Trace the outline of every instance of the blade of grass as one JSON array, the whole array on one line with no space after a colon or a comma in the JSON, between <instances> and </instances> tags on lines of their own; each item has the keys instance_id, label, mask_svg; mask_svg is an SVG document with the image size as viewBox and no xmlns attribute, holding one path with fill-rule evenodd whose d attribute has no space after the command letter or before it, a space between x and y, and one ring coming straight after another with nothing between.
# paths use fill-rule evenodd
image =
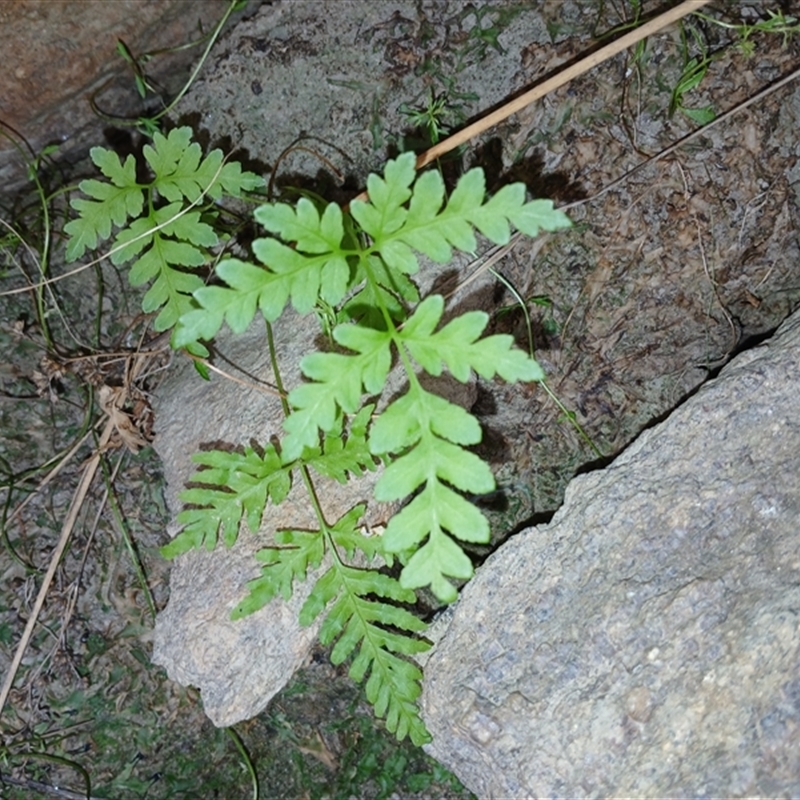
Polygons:
<instances>
[{"instance_id":1,"label":"blade of grass","mask_svg":"<svg viewBox=\"0 0 800 800\"><path fill-rule=\"evenodd\" d=\"M548 395L558 407L579 435L599 458L605 457L577 420L574 412L570 412L549 386L544 379L540 384ZM531 323L527 305L515 287L500 273L492 267L488 267L489 272L508 289L517 301L523 313L526 325L529 344L529 351L531 358L535 360L535 349Z\"/></svg>"},{"instance_id":2,"label":"blade of grass","mask_svg":"<svg viewBox=\"0 0 800 800\"><path fill-rule=\"evenodd\" d=\"M252 790L252 800L258 800L260 794L258 776L252 759L242 739L234 727L223 728L233 742L243 761L251 780Z\"/></svg>"},{"instance_id":3,"label":"blade of grass","mask_svg":"<svg viewBox=\"0 0 800 800\"><path fill-rule=\"evenodd\" d=\"M152 620L155 621L156 613L155 601L151 592L141 560L127 526L114 490L114 486L117 474L129 451L123 450L113 469L110 473L105 459L101 462L105 484L105 489L98 513L98 518L102 508L107 500L111 510L116 528L124 543L129 554L132 565L141 589L146 599Z\"/></svg>"}]
</instances>

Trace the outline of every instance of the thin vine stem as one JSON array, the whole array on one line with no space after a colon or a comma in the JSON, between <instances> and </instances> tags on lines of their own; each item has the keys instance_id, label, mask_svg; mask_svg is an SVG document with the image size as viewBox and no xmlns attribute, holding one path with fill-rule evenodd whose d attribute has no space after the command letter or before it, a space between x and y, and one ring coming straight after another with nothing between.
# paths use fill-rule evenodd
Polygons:
<instances>
[{"instance_id":1,"label":"thin vine stem","mask_svg":"<svg viewBox=\"0 0 800 800\"><path fill-rule=\"evenodd\" d=\"M604 455L577 420L574 412L569 411L565 405L543 379L540 383L545 391L562 412L581 438L599 458L603 459ZM498 271L489 266L488 271L507 288L514 297L522 310L526 325L529 345L530 358L535 359L535 347L530 317L527 306L515 286Z\"/></svg>"}]
</instances>

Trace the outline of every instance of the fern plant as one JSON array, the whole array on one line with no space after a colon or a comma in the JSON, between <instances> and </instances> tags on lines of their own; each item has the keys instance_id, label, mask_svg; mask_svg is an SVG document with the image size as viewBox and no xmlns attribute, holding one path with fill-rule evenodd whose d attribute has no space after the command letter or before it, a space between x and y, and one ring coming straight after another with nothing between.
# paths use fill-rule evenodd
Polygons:
<instances>
[{"instance_id":1,"label":"fern plant","mask_svg":"<svg viewBox=\"0 0 800 800\"><path fill-rule=\"evenodd\" d=\"M383 175L368 177L368 202L354 201L347 213L334 203L321 208L304 197L295 206L270 202L255 210L255 219L271 234L252 243L257 265L229 257L216 265L216 284L183 290L161 322L177 320L172 346L197 352L226 324L236 333L244 332L258 312L265 318L276 382L284 397L284 436L278 444L197 454L194 486L180 495L188 507L177 517L184 529L162 551L170 558L194 548L234 544L243 521L252 532L259 529L267 503L280 504L298 478L306 484L320 526L315 530L276 530L272 545L257 552L262 571L234 612L236 618L255 612L277 596L289 599L297 582L322 569L299 616L306 626L324 614L319 640L332 646L334 664L352 658L349 673L356 682L366 679L366 696L389 730L420 745L430 739L416 707L423 673L411 657L428 649L423 622L407 610L419 588L428 586L443 603L455 600L458 583L472 577L474 567L461 545L489 541L488 520L464 495L492 492L496 486L489 466L468 449L481 440L481 427L473 414L422 386L420 373L438 376L445 371L465 383L473 372L488 380L535 381L545 377L539 365L504 335L483 335L489 315L470 311L442 325L444 298L434 294L421 300L411 277L419 270L418 253L445 265L456 249L470 253L477 249L476 230L498 245L509 241L512 226L532 236L568 226L570 221L547 200L526 201L523 184L508 185L487 200L483 172L476 168L463 175L448 200L440 174L432 170L416 177L413 153L388 162ZM285 393L270 328L289 303L302 315L321 307L334 315L334 349L307 354L299 364L305 380ZM334 521L328 519L314 489L315 474L346 481L383 466L374 490L375 500L404 502L381 536L366 535L361 522L366 506L358 505ZM90 244L103 228L101 208L79 204L72 252ZM116 189L88 184L93 197L104 203L131 183L115 168L106 173ZM407 390L387 403L380 402L393 364L405 373ZM114 223L138 210L139 206L114 206ZM152 215L128 226L137 232L163 219ZM397 561L401 568L397 579L385 569ZM194 217L180 231L197 225Z\"/></svg>"}]
</instances>

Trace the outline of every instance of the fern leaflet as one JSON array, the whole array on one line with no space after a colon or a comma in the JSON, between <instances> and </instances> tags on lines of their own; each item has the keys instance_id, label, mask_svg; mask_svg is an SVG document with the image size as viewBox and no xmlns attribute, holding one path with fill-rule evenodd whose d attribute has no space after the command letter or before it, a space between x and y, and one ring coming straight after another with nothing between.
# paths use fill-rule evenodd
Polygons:
<instances>
[{"instance_id":1,"label":"fern leaflet","mask_svg":"<svg viewBox=\"0 0 800 800\"><path fill-rule=\"evenodd\" d=\"M73 261L112 236L112 226L118 229L112 255L113 264L122 264L137 258L131 268L130 280L133 285L154 281L143 299L143 310L148 313L160 310L153 327L159 331L168 330L193 308L192 294L203 286L203 280L192 271L209 263L209 249L219 244L214 228L201 220L201 211L188 211L186 207L206 194L210 200L219 200L223 195L238 196L263 184L262 178L243 170L238 162L224 163L222 152L216 149L203 159L200 145L191 141L191 128L173 129L167 136L155 132L153 144L143 147L144 158L153 172L153 180L144 184L137 180L135 159L129 155L123 164L116 153L99 147L92 148L90 155L108 181L88 180L80 182L79 189L91 199L77 198L70 203L79 216L65 225L64 230L70 236L66 251L67 261ZM204 213L213 217L214 211L209 207Z\"/></svg>"},{"instance_id":2,"label":"fern leaflet","mask_svg":"<svg viewBox=\"0 0 800 800\"><path fill-rule=\"evenodd\" d=\"M318 637L323 645L335 643L331 656L333 664L340 664L355 653L349 672L354 681L360 682L369 674L366 686L367 697L379 717L386 717L387 728L401 740L408 734L414 743L419 745L431 740L420 717L416 701L421 691L422 672L418 666L405 658L428 650L431 645L417 636L428 626L419 619L395 603L413 603L415 597L413 592L403 588L395 579L374 570L351 567L334 558L331 566L316 582L300 613L301 624L310 625L324 609L329 608ZM356 539L370 541L356 530L355 524L363 509L363 505L348 513L329 529L332 545L345 548Z\"/></svg>"},{"instance_id":3,"label":"fern leaflet","mask_svg":"<svg viewBox=\"0 0 800 800\"><path fill-rule=\"evenodd\" d=\"M197 485L182 492L180 496L184 503L196 506L181 511L176 520L185 527L161 552L166 558L172 558L191 549L202 547L211 550L215 547L220 533L225 544L230 547L237 538L243 516L252 532L258 531L268 498L277 504L285 498L291 487L290 469L282 464L280 457L272 445L268 445L262 456L251 447L246 447L243 453L217 450L195 454L192 460L203 466L189 480Z\"/></svg>"}]
</instances>

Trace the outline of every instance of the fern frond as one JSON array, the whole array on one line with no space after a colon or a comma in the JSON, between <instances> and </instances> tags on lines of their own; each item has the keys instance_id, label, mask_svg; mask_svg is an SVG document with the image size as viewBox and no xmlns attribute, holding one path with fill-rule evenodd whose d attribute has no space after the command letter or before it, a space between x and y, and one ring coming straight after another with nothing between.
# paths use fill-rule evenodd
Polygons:
<instances>
[{"instance_id":1,"label":"fern frond","mask_svg":"<svg viewBox=\"0 0 800 800\"><path fill-rule=\"evenodd\" d=\"M321 475L332 478L343 484L347 482L350 475L361 476L366 471L374 471L377 467L376 460L370 451L367 441L367 429L375 406L371 404L363 407L350 421L347 434L343 436L341 419L324 437L322 449L308 449L303 452L302 461Z\"/></svg>"},{"instance_id":2,"label":"fern frond","mask_svg":"<svg viewBox=\"0 0 800 800\"><path fill-rule=\"evenodd\" d=\"M567 227L572 223L564 213L554 209L551 201L537 200L525 204L525 187L520 182L506 186L485 202L485 178L481 168L472 169L460 178L446 205L442 208L445 194L443 180L437 171L431 171L421 174L410 193L406 182L408 169L413 169L414 155L402 154L395 162L388 162L386 174L388 183L390 170L401 175L394 194L383 192L393 198L410 197L409 209L399 208L392 223L379 227L375 221L384 218L370 209L370 204L354 200L351 211L354 217L374 239L374 248L390 267L403 273L413 274L418 268L415 250L440 263L447 263L452 257L452 247L472 254L476 250L475 227L495 244L506 244L510 238L510 224L530 235L537 235L541 229L551 231ZM386 207L394 211L394 204ZM370 191L370 203L374 202Z\"/></svg>"},{"instance_id":3,"label":"fern frond","mask_svg":"<svg viewBox=\"0 0 800 800\"><path fill-rule=\"evenodd\" d=\"M402 570L400 582L409 589L429 585L440 600L452 603L457 591L449 579L464 580L472 576L471 562L454 539L481 543L489 541L489 526L484 516L453 489L478 495L494 490L494 479L487 464L463 447L481 441L479 421L463 409L423 389L417 381L412 381L407 393L390 404L372 427L368 446L375 455L396 454L375 487L376 500L396 501L423 489L388 525L383 538L386 553L414 553ZM424 300L394 339L429 374L440 375L444 365L458 380L466 381L472 369L487 378L499 374L509 380L539 380L545 376L538 363L514 347L511 336L495 336L479 339L488 319L482 312L468 312L436 331L445 303L438 295Z\"/></svg>"},{"instance_id":4,"label":"fern frond","mask_svg":"<svg viewBox=\"0 0 800 800\"><path fill-rule=\"evenodd\" d=\"M133 222L117 236L116 244L130 244L113 253L111 261L116 264L121 264L142 253L130 267L129 282L135 286L154 281L142 301L142 308L147 313L162 309L154 323L156 331L166 330L174 326L180 316L192 309L191 294L204 284L201 278L177 267L199 267L207 262L207 255L197 245L211 246L217 243L217 238L210 226L199 221L199 213L187 214L188 219L180 218L171 222L181 209L181 205L175 202ZM156 230L157 226L166 222L164 228Z\"/></svg>"},{"instance_id":5,"label":"fern frond","mask_svg":"<svg viewBox=\"0 0 800 800\"><path fill-rule=\"evenodd\" d=\"M431 740L420 717L416 701L421 691L422 672L417 665L405 658L429 649L430 644L418 636L427 626L413 614L385 599L397 602L412 602L415 596L392 578L372 570L359 569L335 562L316 583L301 612L301 624L309 624L333 601L320 631L320 641L324 644L335 643L331 657L333 664L341 663L355 653L349 672L352 679L361 682L369 672L366 688L367 699L373 705L377 716L386 718L387 728L401 740L408 735L416 745L420 745Z\"/></svg>"},{"instance_id":6,"label":"fern frond","mask_svg":"<svg viewBox=\"0 0 800 800\"><path fill-rule=\"evenodd\" d=\"M203 467L192 475L190 482L199 484L182 492L180 496L184 503L197 507L183 510L176 519L185 527L172 541L160 550L166 558L172 558L191 549L203 547L213 550L220 534L226 546L231 546L238 536L240 524L243 517L251 531L257 531L268 499L278 505L286 496L291 486L290 468L283 465L273 445L268 445L262 456L249 446L242 452L211 451L195 454L192 459Z\"/></svg>"},{"instance_id":7,"label":"fern frond","mask_svg":"<svg viewBox=\"0 0 800 800\"><path fill-rule=\"evenodd\" d=\"M344 234L341 209L335 204L329 204L321 218L309 199L301 198L296 209L288 205L279 203L263 205L256 210L255 217L265 227L297 245L294 249L272 238L257 239L253 244L253 251L263 266L256 266L234 259L226 259L217 266L217 275L228 285L204 287L195 292L197 309L185 315L176 333L175 346L181 347L201 339L209 340L216 335L225 321L234 332L246 330L258 308L269 322L277 320L290 300L297 312L308 313L321 297L332 306L338 304L344 296L350 279L350 268L347 262L348 252L341 247Z\"/></svg>"},{"instance_id":8,"label":"fern frond","mask_svg":"<svg viewBox=\"0 0 800 800\"><path fill-rule=\"evenodd\" d=\"M450 536L472 542L489 541L489 526L484 516L453 489L476 494L489 493L494 487L494 478L487 464L459 445L474 443L480 439L480 428L477 421L467 411L413 384L407 394L392 403L374 425L370 439L370 447L375 453L398 452L375 486L375 499L387 501L403 499L423 486L422 491L400 512L391 519L383 535L384 550L388 553L425 552L425 557L407 562L401 574L400 583L407 588L417 588L430 584L435 594L444 602L453 602L457 593L446 577L464 580L472 576L472 563Z\"/></svg>"},{"instance_id":9,"label":"fern frond","mask_svg":"<svg viewBox=\"0 0 800 800\"><path fill-rule=\"evenodd\" d=\"M96 248L99 242L110 238L113 226L121 227L131 218L140 215L144 205L144 187L137 183L135 158L129 154L123 165L115 152L99 147L90 149L90 157L110 182L105 182L93 179L84 180L79 185L79 190L94 200L75 199L70 203L80 216L64 225L64 230L70 237L66 252L66 260L70 262L82 257L86 250Z\"/></svg>"},{"instance_id":10,"label":"fern frond","mask_svg":"<svg viewBox=\"0 0 800 800\"><path fill-rule=\"evenodd\" d=\"M375 240L403 227L408 212L403 206L412 195L410 187L415 177L415 157L413 153L407 153L386 163L383 178L374 174L370 174L367 181L368 202L354 200L351 204L351 214L365 232Z\"/></svg>"},{"instance_id":11,"label":"fern frond","mask_svg":"<svg viewBox=\"0 0 800 800\"><path fill-rule=\"evenodd\" d=\"M223 153L218 149L211 151L201 162L202 150L198 142L192 142L192 130L188 126L170 130L167 136L155 131L152 145L144 145L143 153L154 174L153 185L161 196L170 202L178 202L184 198L190 202L195 201L205 192L208 197L215 200L219 199L224 195L239 197L243 191L255 189L263 185L263 181L253 173L243 171L240 164L233 162L223 164Z\"/></svg>"},{"instance_id":12,"label":"fern frond","mask_svg":"<svg viewBox=\"0 0 800 800\"><path fill-rule=\"evenodd\" d=\"M270 231L279 235L284 241L296 243L297 249L310 254L336 253L341 247L344 234L342 211L339 206L333 203L328 204L321 218L315 205L307 197L301 197L295 207L281 203L266 204L258 208L254 215L257 221Z\"/></svg>"},{"instance_id":13,"label":"fern frond","mask_svg":"<svg viewBox=\"0 0 800 800\"><path fill-rule=\"evenodd\" d=\"M103 148L92 148L91 157L109 181L83 180L79 188L93 200L78 198L70 203L79 215L64 226L70 237L66 252L67 260L74 260L112 235L113 226L119 229L114 245L124 245L113 253L112 260L117 265L136 259L131 268L130 280L133 286L154 281L143 300L143 310L148 313L161 310L153 326L159 331L167 330L194 307L191 294L203 286L204 281L190 271L209 263L208 249L219 242L211 225L201 221L200 211L185 211L186 207L206 193L210 199L220 199L224 194L235 196L264 183L260 177L242 170L239 164L223 164L222 152L216 149L203 160L200 145L191 141L192 129L185 127L172 130L167 136L155 132L153 145L146 145L143 152L154 176L150 183L137 182L135 159L130 155L122 165L116 154ZM159 204L159 198L166 200L167 205Z\"/></svg>"},{"instance_id":14,"label":"fern frond","mask_svg":"<svg viewBox=\"0 0 800 800\"><path fill-rule=\"evenodd\" d=\"M305 381L290 391L278 474L299 465L340 481L375 468L378 458L387 464L373 491L379 501L411 500L391 519L382 537L367 536L357 525L365 506L355 507L332 526L323 522L319 531L280 531L275 546L261 551L262 573L234 615L249 614L277 595L290 597L294 586L329 553L330 565L314 584L299 617L305 626L323 614L320 641L333 645L332 660L338 664L351 657L350 676L366 683L366 696L399 739L409 735L417 744L430 740L416 707L422 673L410 657L430 647L419 635L426 626L402 605L414 602L414 588L429 586L445 603L456 599L455 582L471 578L474 566L460 544L489 541L489 521L462 493L485 494L496 486L489 466L467 448L481 441L480 423L468 411L423 388L416 373L420 369L435 377L446 370L463 383L473 374L510 381L542 380L544 371L506 336L483 336L489 315L471 311L441 326L445 300L435 295L421 302L410 276L419 270L418 253L444 264L456 250L474 252L477 231L499 245L509 241L512 225L529 234L566 227L570 221L548 201L525 202L525 187L514 183L486 199L483 172L476 168L462 177L448 200L441 177L433 170L416 178L413 153L388 162L383 175L368 177L368 202L353 201L348 218L333 203L321 211L308 198L293 207L275 202L257 209L256 218L273 236L254 241L253 250L262 267L228 258L216 270L224 285L204 286L192 292L197 308L182 314L172 343L189 346L214 337L226 321L234 332L244 331L258 311L273 322L290 302L300 313L323 306L339 351L309 353L300 362ZM195 528L193 544L238 529L239 519L230 506L236 491L197 494L209 507L211 530L203 529L191 509L183 513ZM383 393L394 356L408 378L408 390L393 399L370 427L374 406L360 407L365 396ZM377 570L349 565L357 553L390 564L396 554L404 564L399 581ZM176 173L193 168L196 154L169 166ZM251 512L263 508L267 489L261 484ZM345 434L345 415L354 415ZM313 499L320 521L325 514Z\"/></svg>"},{"instance_id":15,"label":"fern frond","mask_svg":"<svg viewBox=\"0 0 800 800\"><path fill-rule=\"evenodd\" d=\"M235 620L253 613L266 605L276 596L281 596L286 602L292 597L294 581L305 582L308 569L320 567L324 553L325 539L320 531L308 531L282 530L275 533L275 547L264 548L256 553L256 559L263 564L261 575L247 583L248 594L232 612L231 618Z\"/></svg>"}]
</instances>

